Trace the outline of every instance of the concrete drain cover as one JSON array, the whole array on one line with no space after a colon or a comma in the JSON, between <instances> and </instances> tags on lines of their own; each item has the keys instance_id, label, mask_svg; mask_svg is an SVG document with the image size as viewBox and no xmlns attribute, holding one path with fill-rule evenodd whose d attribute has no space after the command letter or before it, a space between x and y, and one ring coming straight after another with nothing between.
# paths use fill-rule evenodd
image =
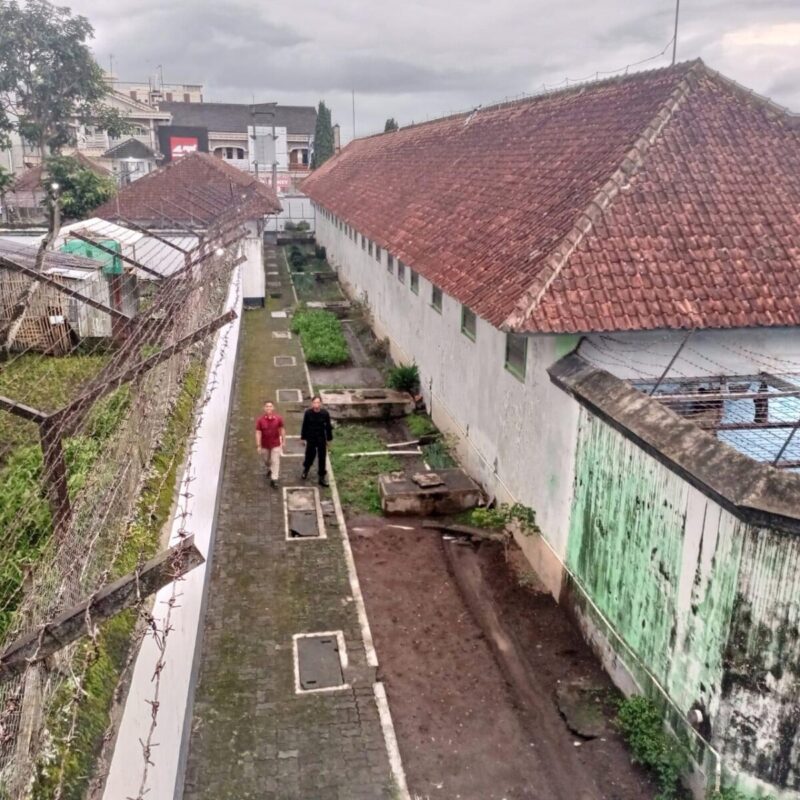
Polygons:
<instances>
[{"instance_id":1,"label":"concrete drain cover","mask_svg":"<svg viewBox=\"0 0 800 800\"><path fill-rule=\"evenodd\" d=\"M274 365L277 367L292 367L296 366L296 358L293 356L274 356Z\"/></svg>"},{"instance_id":2,"label":"concrete drain cover","mask_svg":"<svg viewBox=\"0 0 800 800\"><path fill-rule=\"evenodd\" d=\"M316 489L300 487L296 488L286 488L285 493L286 517L286 539L297 539L324 538L324 529L321 523L319 513L319 499Z\"/></svg>"},{"instance_id":3,"label":"concrete drain cover","mask_svg":"<svg viewBox=\"0 0 800 800\"><path fill-rule=\"evenodd\" d=\"M296 511L288 511L289 524L289 532L290 536L297 538L319 537L318 522L316 512Z\"/></svg>"},{"instance_id":4,"label":"concrete drain cover","mask_svg":"<svg viewBox=\"0 0 800 800\"><path fill-rule=\"evenodd\" d=\"M283 339L291 339L292 335L290 331L272 331L272 338Z\"/></svg>"},{"instance_id":5,"label":"concrete drain cover","mask_svg":"<svg viewBox=\"0 0 800 800\"><path fill-rule=\"evenodd\" d=\"M298 389L278 389L276 392L276 398L279 403L298 403L302 402L302 392Z\"/></svg>"},{"instance_id":6,"label":"concrete drain cover","mask_svg":"<svg viewBox=\"0 0 800 800\"><path fill-rule=\"evenodd\" d=\"M285 311L272 311L271 313L271 317L275 319L283 319L287 318L287 312Z\"/></svg>"},{"instance_id":7,"label":"concrete drain cover","mask_svg":"<svg viewBox=\"0 0 800 800\"><path fill-rule=\"evenodd\" d=\"M299 637L295 639L297 655L298 687L300 691L315 691L342 687L344 683L339 639L336 634L319 634Z\"/></svg>"}]
</instances>

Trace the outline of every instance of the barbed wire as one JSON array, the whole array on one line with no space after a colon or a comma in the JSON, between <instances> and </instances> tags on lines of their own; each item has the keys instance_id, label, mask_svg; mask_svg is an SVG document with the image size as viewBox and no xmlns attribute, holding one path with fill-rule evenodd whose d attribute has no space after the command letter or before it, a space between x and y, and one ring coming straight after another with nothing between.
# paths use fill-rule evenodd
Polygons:
<instances>
[{"instance_id":1,"label":"barbed wire","mask_svg":"<svg viewBox=\"0 0 800 800\"><path fill-rule=\"evenodd\" d=\"M35 422L11 417L0 408L0 423L14 435L0 437L0 489L14 501L3 519L4 543L0 555L0 643L7 643L27 629L45 633L45 622L56 612L97 591L113 573L135 515L134 504L150 474L147 468L191 360L208 356L209 336L181 345L182 339L214 322L224 308L234 268L239 262L238 204L232 202L186 253L172 256L165 278L160 280L126 263L112 307L136 311L120 331L107 324L93 341L75 331L56 340L58 356L53 354L53 341L32 336L15 337L0 364L0 394L13 395L14 402L28 404L56 418L60 426L57 442L38 436ZM7 262L0 263L0 297L47 297L40 310L49 323L60 324L97 311L97 319L107 323L104 310L95 308L90 301L109 307L113 276L104 276L96 264L90 276L78 258L46 257L44 274L62 282L77 274L86 284L66 301L61 293L41 291L42 281L19 281ZM65 679L71 683L68 702L57 710L67 722L55 750L61 753L60 763L54 767L55 797L63 795L69 754L85 697L87 676L98 655L97 629L89 613L85 622L90 635L84 648L71 644L55 656L42 703L45 721L54 713L52 705ZM15 751L24 693L24 675L0 684L0 767L5 781L20 785L32 780L18 770L30 771L37 752L31 753L31 763L19 764ZM60 535L46 535L48 519L57 520L51 501L49 513L47 497L59 470L65 467L70 517ZM174 466L174 454L143 515L153 520ZM141 620L127 660L128 667L140 641L155 625L143 602L137 610ZM136 253L136 261L146 257L155 269L168 246L153 239ZM19 310L18 303L0 302L0 331ZM136 371L150 357L161 361L148 370ZM37 312L29 301L19 319ZM51 399L46 393L55 386L60 395ZM113 232L95 225L99 237ZM80 665L72 667L77 652L83 652ZM41 750L44 741L36 741L33 750ZM159 633L166 645L167 630Z\"/></svg>"},{"instance_id":2,"label":"barbed wire","mask_svg":"<svg viewBox=\"0 0 800 800\"><path fill-rule=\"evenodd\" d=\"M646 338L637 337L636 343L626 341L625 337L605 334L586 337L580 347L580 355L591 363L624 378L643 393L652 395L673 411L750 458L785 470L800 471L800 359L739 344L729 339L725 341L700 331L679 336L667 332ZM709 347L695 344L695 340L704 336Z\"/></svg>"}]
</instances>

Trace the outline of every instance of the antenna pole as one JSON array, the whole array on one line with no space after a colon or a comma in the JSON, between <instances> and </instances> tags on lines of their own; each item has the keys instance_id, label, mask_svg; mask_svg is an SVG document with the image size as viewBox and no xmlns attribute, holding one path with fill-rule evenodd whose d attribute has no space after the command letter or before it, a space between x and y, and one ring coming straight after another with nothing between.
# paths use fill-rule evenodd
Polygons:
<instances>
[{"instance_id":1,"label":"antenna pole","mask_svg":"<svg viewBox=\"0 0 800 800\"><path fill-rule=\"evenodd\" d=\"M678 37L679 14L680 6L680 0L676 0L675 19L675 24L673 40L672 65L674 66L676 62L677 45Z\"/></svg>"},{"instance_id":2,"label":"antenna pole","mask_svg":"<svg viewBox=\"0 0 800 800\"><path fill-rule=\"evenodd\" d=\"M352 92L352 119L353 135L353 139L357 138L356 137L356 124L355 119L356 121L355 112L355 92L353 87Z\"/></svg>"}]
</instances>

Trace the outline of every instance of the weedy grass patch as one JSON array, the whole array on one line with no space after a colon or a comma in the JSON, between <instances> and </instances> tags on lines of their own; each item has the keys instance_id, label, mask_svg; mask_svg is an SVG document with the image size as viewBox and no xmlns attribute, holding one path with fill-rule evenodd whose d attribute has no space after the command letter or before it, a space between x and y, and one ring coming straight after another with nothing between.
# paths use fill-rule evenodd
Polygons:
<instances>
[{"instance_id":1,"label":"weedy grass patch","mask_svg":"<svg viewBox=\"0 0 800 800\"><path fill-rule=\"evenodd\" d=\"M366 425L354 424L347 424L336 427L331 445L331 460L342 505L347 511L359 513L381 514L381 509L378 482L379 475L400 469L401 465L396 456L389 455L373 456L361 458L351 458L346 454L350 453L380 451L385 449L386 444L373 429Z\"/></svg>"}]
</instances>

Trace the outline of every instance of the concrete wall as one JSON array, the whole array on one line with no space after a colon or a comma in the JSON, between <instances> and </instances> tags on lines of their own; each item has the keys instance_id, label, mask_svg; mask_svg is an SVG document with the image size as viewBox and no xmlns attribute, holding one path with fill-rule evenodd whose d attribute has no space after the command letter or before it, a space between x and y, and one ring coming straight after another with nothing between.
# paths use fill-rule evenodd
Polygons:
<instances>
[{"instance_id":1,"label":"concrete wall","mask_svg":"<svg viewBox=\"0 0 800 800\"><path fill-rule=\"evenodd\" d=\"M794 534L756 527L736 517L593 414L583 409L580 415L573 508L567 557L579 620L614 678L623 685L632 680L639 689L658 696L656 683L664 689L674 705L669 715L676 732L687 735L685 716L693 708L701 709L706 720L701 732L721 754L723 769L739 786L757 796L800 798L800 710L796 704L800 685L800 539ZM716 764L712 753L695 751L710 772ZM583 594L591 598L594 608L584 601Z\"/></svg>"},{"instance_id":2,"label":"concrete wall","mask_svg":"<svg viewBox=\"0 0 800 800\"><path fill-rule=\"evenodd\" d=\"M241 267L234 273L227 307L237 310L237 318L219 331L209 362L206 395L213 379L215 387L203 409L196 439L191 448L191 455L180 479L180 488L190 487L191 496L181 504L188 512L188 531L194 535L196 545L206 559L205 563L191 571L179 585L180 599L171 616L172 630L169 635L166 652L166 665L161 674L156 735L147 789L149 797L165 800L182 797L183 768L189 739L187 727L191 718L191 705L196 677L195 654L200 645L207 582L210 577L218 494L223 465L224 449L233 384L241 313ZM151 707L148 702L153 698L154 686L152 679L159 652L152 637L146 637L136 659L103 796L107 800L138 796L144 763L140 741L146 740L151 721ZM163 618L173 590L171 584L157 593L152 612L157 620ZM169 545L177 543L182 520L177 515L172 524Z\"/></svg>"},{"instance_id":3,"label":"concrete wall","mask_svg":"<svg viewBox=\"0 0 800 800\"><path fill-rule=\"evenodd\" d=\"M481 482L489 494L507 502L519 502L536 510L547 544L532 536L521 540L521 545L556 597L560 590L561 570L556 556L565 557L571 494L578 405L550 382L545 369L578 342L574 337L529 337L526 378L523 382L505 368L505 335L479 318L474 342L461 332L461 303L444 295L441 314L431 306L431 283L419 276L419 295L410 291L410 273L407 267L403 283L387 271L387 253L382 251L380 263L358 244L317 210L317 240L327 248L329 259L352 296L368 301L377 335L389 338L393 357L404 364L416 361L420 371L423 395L436 424L459 441L459 456L468 471Z\"/></svg>"}]
</instances>

